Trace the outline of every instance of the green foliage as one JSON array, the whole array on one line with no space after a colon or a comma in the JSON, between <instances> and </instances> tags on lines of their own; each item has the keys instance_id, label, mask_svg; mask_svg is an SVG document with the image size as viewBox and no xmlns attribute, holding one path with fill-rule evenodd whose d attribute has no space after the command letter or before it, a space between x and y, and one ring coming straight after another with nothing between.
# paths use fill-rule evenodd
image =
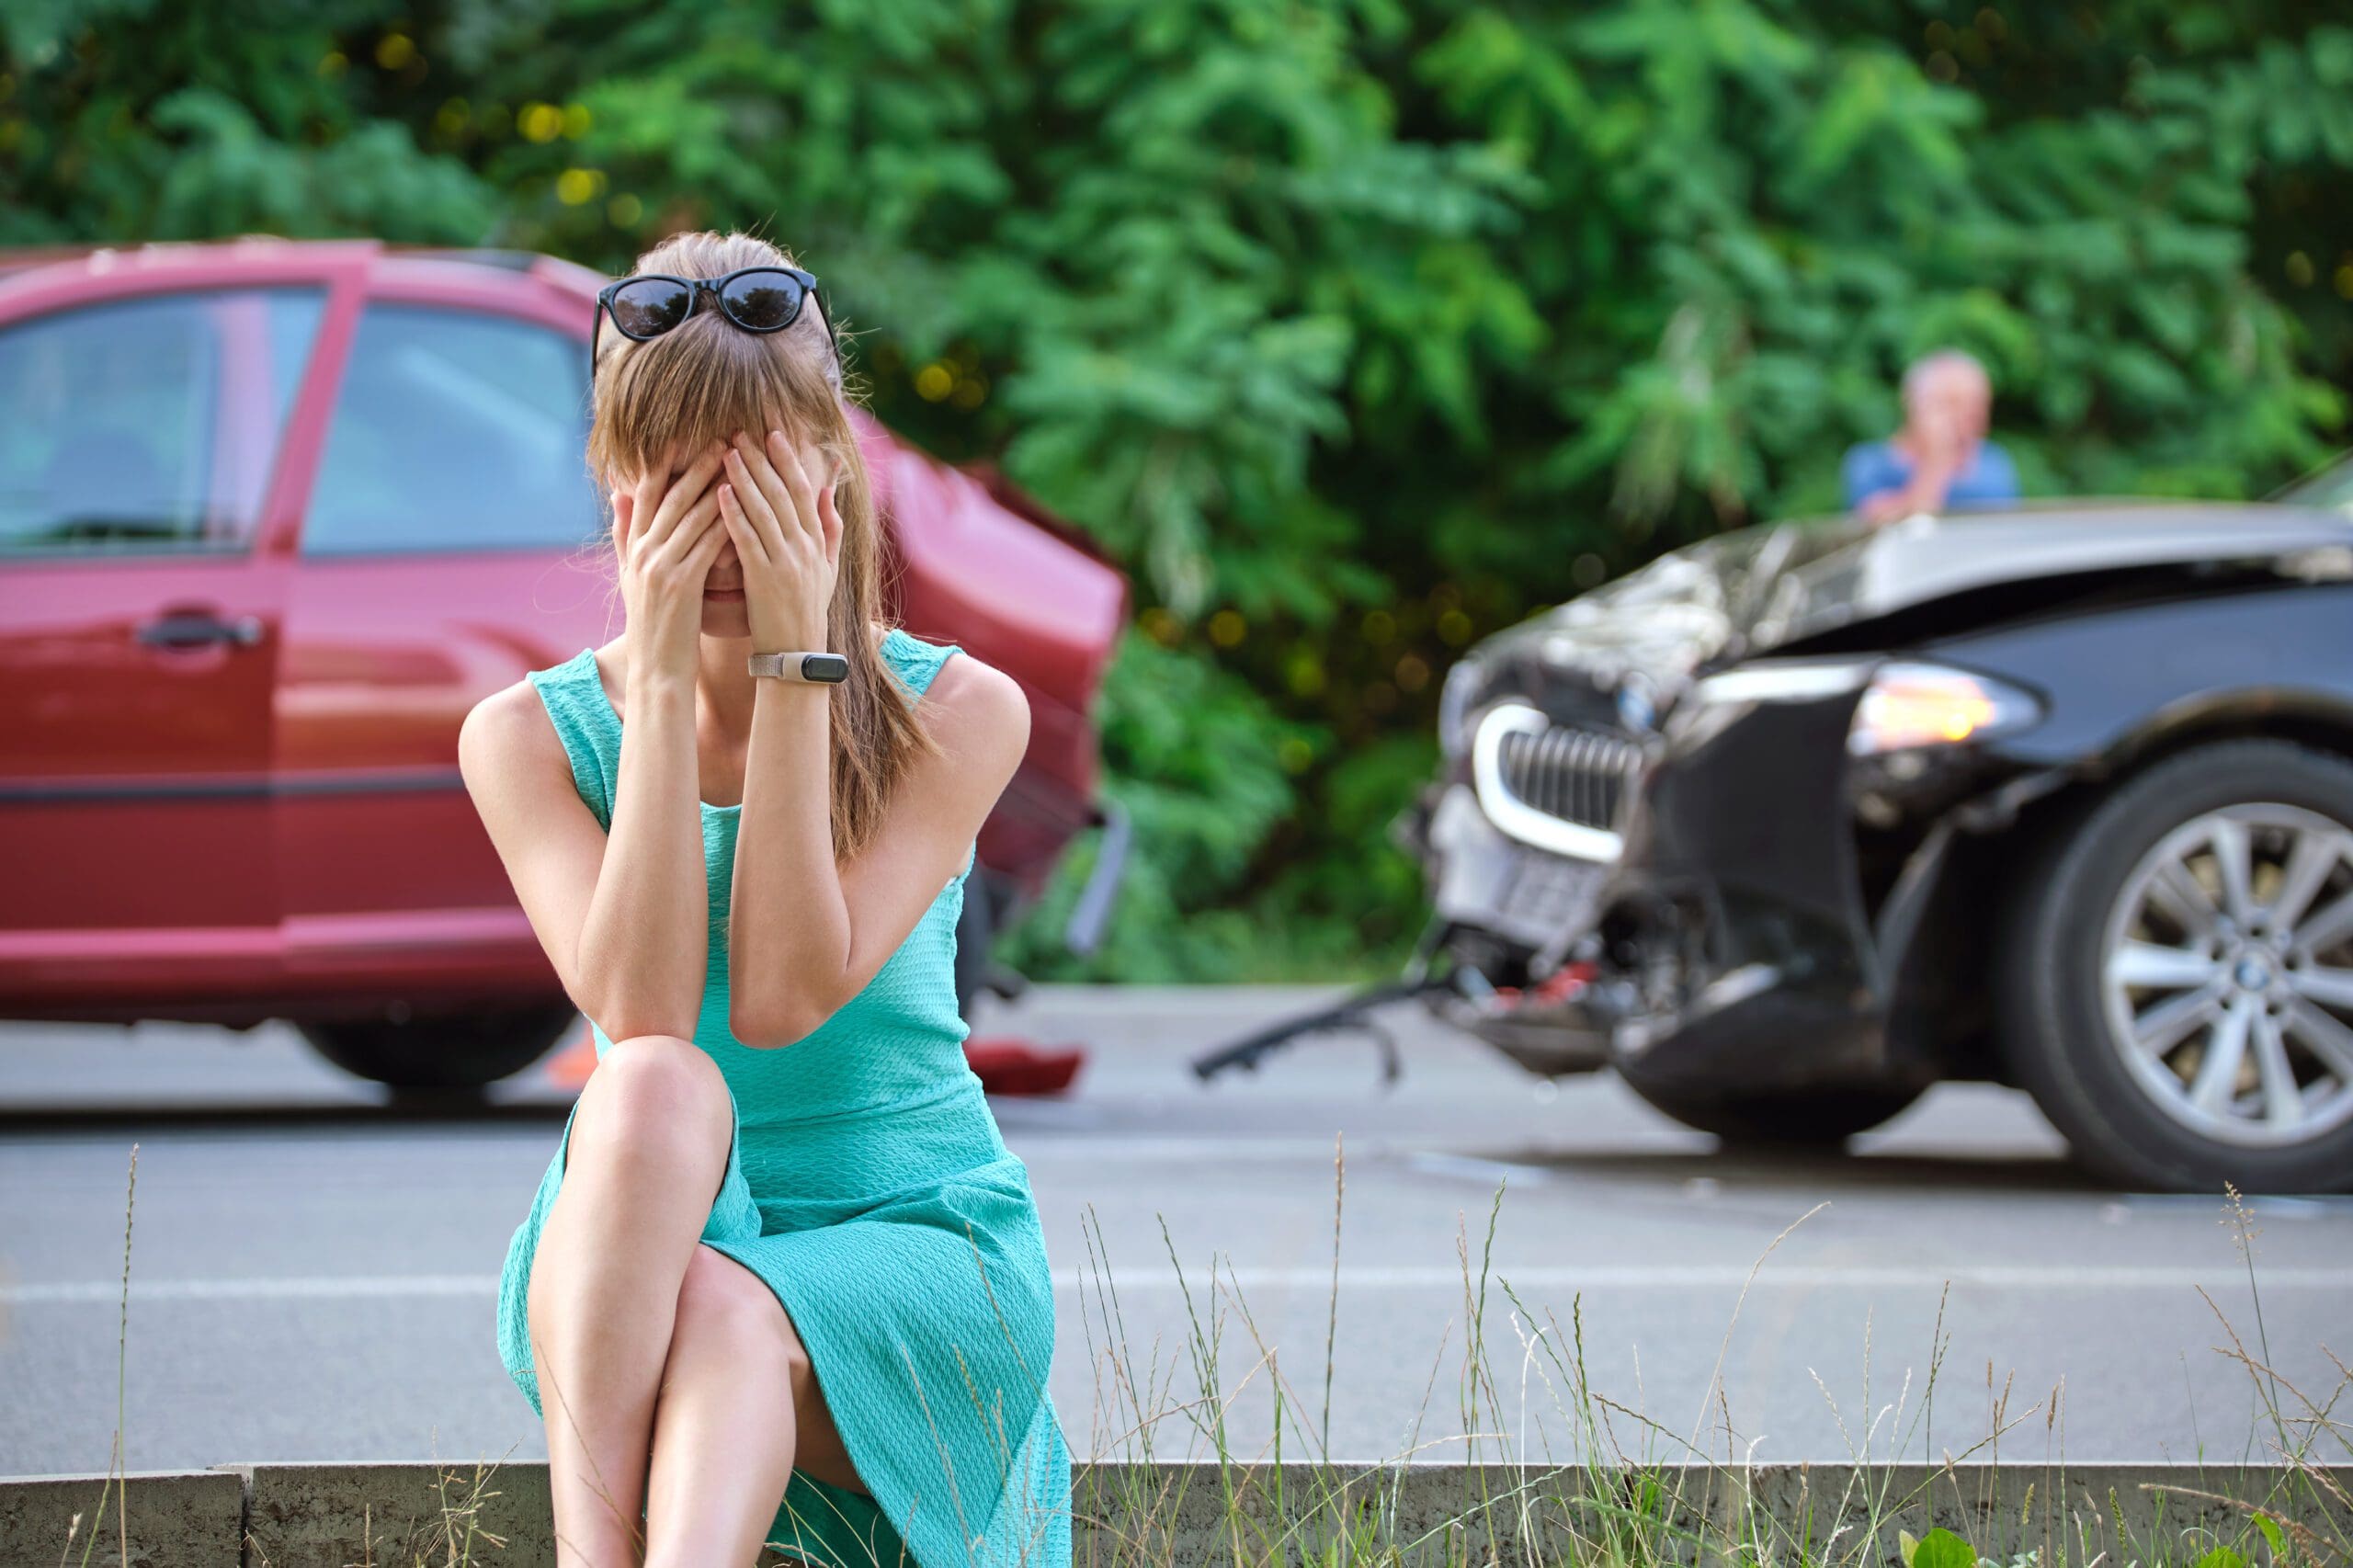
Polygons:
<instances>
[{"instance_id":1,"label":"green foliage","mask_svg":"<svg viewBox=\"0 0 2353 1568\"><path fill-rule=\"evenodd\" d=\"M1979 1554L1965 1540L1949 1528L1938 1526L1922 1538L1915 1539L1907 1532L1899 1532L1899 1546L1907 1568L1979 1568ZM2219 1563L2212 1568L2223 1568Z\"/></svg>"},{"instance_id":2,"label":"green foliage","mask_svg":"<svg viewBox=\"0 0 2353 1568\"><path fill-rule=\"evenodd\" d=\"M1108 673L1101 709L1107 793L1131 814L1136 845L1150 849L1131 860L1121 909L1096 958L1097 972L1123 979L1168 983L1204 979L1252 962L1261 937L1243 912L1219 909L1212 891L1243 881L1261 844L1299 808L1295 790L1279 758L1306 738L1301 726L1284 720L1232 674L1131 633ZM1052 962L1051 935L1062 930L1074 881L1065 876L1063 900L1052 902L1030 926L1034 936L1006 949L1006 960L1022 966ZM1091 847L1073 873L1092 865Z\"/></svg>"},{"instance_id":3,"label":"green foliage","mask_svg":"<svg viewBox=\"0 0 2353 1568\"><path fill-rule=\"evenodd\" d=\"M39 0L0 17L0 244L196 237L249 230L540 246L614 272L676 226L746 227L780 238L829 281L880 415L949 458L989 456L1131 568L1142 610L1107 699L1108 788L1136 813L1140 861L1104 953L1080 966L1050 941L1086 849L1010 955L1040 973L1177 978L1377 969L1399 957L1422 919L1419 881L1383 831L1426 771L1438 678L1465 642L1672 544L1726 525L1832 507L1843 448L1891 426L1901 364L1933 345L1969 347L1995 370L1998 425L2032 491L2258 494L2325 456L2338 435L2353 343L2353 30L2318 6L2196 4L2006 10L1858 0L1622 0L1584 8L1446 0L826 0L784 7L738 0L336 0L329 5Z\"/></svg>"}]
</instances>

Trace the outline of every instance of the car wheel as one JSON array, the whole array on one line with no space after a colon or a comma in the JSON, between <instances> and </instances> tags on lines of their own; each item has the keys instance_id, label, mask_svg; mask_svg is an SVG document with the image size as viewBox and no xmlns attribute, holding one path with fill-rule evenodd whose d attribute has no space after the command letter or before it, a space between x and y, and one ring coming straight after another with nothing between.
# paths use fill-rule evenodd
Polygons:
<instances>
[{"instance_id":1,"label":"car wheel","mask_svg":"<svg viewBox=\"0 0 2353 1568\"><path fill-rule=\"evenodd\" d=\"M1688 1126L1714 1134L1727 1142L1805 1147L1835 1147L1849 1137L1892 1119L1917 1099L1923 1089L1855 1087L1723 1096L1700 1094L1686 1088L1670 1088L1629 1079L1630 1085L1649 1104Z\"/></svg>"},{"instance_id":2,"label":"car wheel","mask_svg":"<svg viewBox=\"0 0 2353 1568\"><path fill-rule=\"evenodd\" d=\"M574 1007L543 1006L406 1018L302 1024L300 1031L321 1057L352 1074L401 1089L477 1088L517 1073L541 1059L570 1029L581 1016Z\"/></svg>"},{"instance_id":3,"label":"car wheel","mask_svg":"<svg viewBox=\"0 0 2353 1568\"><path fill-rule=\"evenodd\" d=\"M2154 767L2057 824L2012 894L1995 972L2004 1050L2012 1071L2090 1169L2126 1185L2171 1190L2339 1190L2353 1186L2353 764L2282 741L2242 740L2204 745Z\"/></svg>"}]
</instances>

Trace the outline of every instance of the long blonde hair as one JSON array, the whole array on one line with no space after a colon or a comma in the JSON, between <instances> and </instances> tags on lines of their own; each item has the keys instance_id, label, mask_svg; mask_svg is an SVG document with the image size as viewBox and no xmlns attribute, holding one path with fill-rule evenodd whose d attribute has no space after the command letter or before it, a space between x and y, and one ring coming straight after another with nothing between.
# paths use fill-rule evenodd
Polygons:
<instances>
[{"instance_id":1,"label":"long blonde hair","mask_svg":"<svg viewBox=\"0 0 2353 1568\"><path fill-rule=\"evenodd\" d=\"M938 746L914 712L915 695L881 655L881 541L870 482L850 419L829 323L813 301L788 329L770 334L745 332L706 304L672 331L641 343L607 330L594 371L587 462L602 494L619 475L650 472L678 449L695 452L740 430L757 434L779 425L801 450L828 453L840 463L834 503L842 524L835 593L828 609L825 647L847 659L849 676L831 696L832 824L835 858L847 858L871 840L894 786L918 756L938 755ZM745 267L795 264L783 249L748 233L702 231L675 234L639 256L633 271L710 278Z\"/></svg>"}]
</instances>

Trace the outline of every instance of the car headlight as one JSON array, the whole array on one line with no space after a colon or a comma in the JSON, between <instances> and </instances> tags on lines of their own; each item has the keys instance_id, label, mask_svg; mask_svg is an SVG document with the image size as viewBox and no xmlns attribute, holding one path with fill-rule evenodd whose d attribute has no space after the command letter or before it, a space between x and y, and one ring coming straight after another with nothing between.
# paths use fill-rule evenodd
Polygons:
<instances>
[{"instance_id":1,"label":"car headlight","mask_svg":"<svg viewBox=\"0 0 2353 1568\"><path fill-rule=\"evenodd\" d=\"M1467 655L1457 659L1444 677L1438 707L1437 730L1441 749L1449 756L1458 755L1468 745L1467 717L1472 692L1480 683L1484 671L1477 659Z\"/></svg>"},{"instance_id":2,"label":"car headlight","mask_svg":"<svg viewBox=\"0 0 2353 1568\"><path fill-rule=\"evenodd\" d=\"M1861 687L1848 734L1847 750L1858 756L1964 744L2028 727L2042 718L2040 699L2023 689L1994 678L1942 665L1915 661L1838 657L1762 660L1707 676L1694 686L1693 703L1702 712L1732 704L1821 701Z\"/></svg>"},{"instance_id":3,"label":"car headlight","mask_svg":"<svg viewBox=\"0 0 2353 1568\"><path fill-rule=\"evenodd\" d=\"M1873 673L1853 716L1847 745L1850 755L1863 756L1917 748L1966 744L2017 731L2037 722L2043 714L2040 700L2029 692L1993 678L1941 665L1899 661L1882 665Z\"/></svg>"}]
</instances>

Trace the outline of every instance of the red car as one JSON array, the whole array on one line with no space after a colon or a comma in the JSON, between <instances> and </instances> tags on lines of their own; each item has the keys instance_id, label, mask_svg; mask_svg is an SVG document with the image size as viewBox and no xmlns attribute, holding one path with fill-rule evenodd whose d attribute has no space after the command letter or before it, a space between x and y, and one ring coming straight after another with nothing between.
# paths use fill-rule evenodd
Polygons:
<instances>
[{"instance_id":1,"label":"red car","mask_svg":"<svg viewBox=\"0 0 2353 1568\"><path fill-rule=\"evenodd\" d=\"M413 1087L484 1085L537 1061L577 1017L538 944L460 779L458 727L481 697L619 631L620 606L598 557L611 549L583 461L596 273L549 256L253 237L219 243L0 254L0 1017L59 1020L294 1021L327 1058L362 1075ZM1019 980L985 963L989 934L1040 889L1065 846L1092 824L1110 828L1069 940L1092 946L1125 854L1125 821L1096 799L1098 746L1090 710L1129 605L1126 578L1095 550L998 481L940 465L859 416L885 523L890 608L917 636L956 642L1022 681L1033 710L1029 755L982 833L961 939L960 999Z\"/></svg>"}]
</instances>

